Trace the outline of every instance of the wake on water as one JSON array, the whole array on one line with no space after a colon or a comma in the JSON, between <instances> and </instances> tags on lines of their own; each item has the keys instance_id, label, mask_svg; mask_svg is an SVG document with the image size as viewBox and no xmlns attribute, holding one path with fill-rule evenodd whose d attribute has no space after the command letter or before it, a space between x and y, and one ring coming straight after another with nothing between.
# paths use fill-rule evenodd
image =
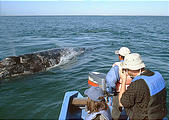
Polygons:
<instances>
[{"instance_id":1,"label":"wake on water","mask_svg":"<svg viewBox=\"0 0 169 120\"><path fill-rule=\"evenodd\" d=\"M77 60L75 59L80 55L85 52L85 49L83 48L64 48L62 52L61 53L60 61L59 64L55 64L52 68L51 66L50 69L55 67L64 65L70 62L71 61Z\"/></svg>"}]
</instances>

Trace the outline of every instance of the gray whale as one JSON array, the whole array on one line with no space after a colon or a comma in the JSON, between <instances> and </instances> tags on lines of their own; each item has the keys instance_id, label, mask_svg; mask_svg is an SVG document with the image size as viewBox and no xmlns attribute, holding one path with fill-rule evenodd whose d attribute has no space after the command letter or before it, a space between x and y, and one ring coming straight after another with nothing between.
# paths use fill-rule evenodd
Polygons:
<instances>
[{"instance_id":1,"label":"gray whale","mask_svg":"<svg viewBox=\"0 0 169 120\"><path fill-rule=\"evenodd\" d=\"M38 52L34 53L21 55L17 56L13 56L7 57L0 61L0 79L12 77L22 75L28 74L32 74L38 72L43 71L56 66L60 64L61 64L63 58L71 59L72 58L78 55L79 55L84 52L84 48L64 48L62 49L53 49L45 51Z\"/></svg>"}]
</instances>

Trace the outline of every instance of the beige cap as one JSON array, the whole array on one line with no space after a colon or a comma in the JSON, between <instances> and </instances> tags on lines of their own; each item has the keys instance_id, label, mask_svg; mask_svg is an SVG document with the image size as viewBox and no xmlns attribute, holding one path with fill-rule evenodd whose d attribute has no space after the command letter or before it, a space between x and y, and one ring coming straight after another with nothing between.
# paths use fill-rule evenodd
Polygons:
<instances>
[{"instance_id":1,"label":"beige cap","mask_svg":"<svg viewBox=\"0 0 169 120\"><path fill-rule=\"evenodd\" d=\"M121 47L120 50L117 50L116 49L115 54L118 54L122 56L125 56L131 53L129 48L125 47Z\"/></svg>"},{"instance_id":2,"label":"beige cap","mask_svg":"<svg viewBox=\"0 0 169 120\"><path fill-rule=\"evenodd\" d=\"M145 65L142 60L140 55L137 53L132 53L126 56L125 57L124 62L121 63L123 64L121 64L123 69L138 70L145 67Z\"/></svg>"}]
</instances>

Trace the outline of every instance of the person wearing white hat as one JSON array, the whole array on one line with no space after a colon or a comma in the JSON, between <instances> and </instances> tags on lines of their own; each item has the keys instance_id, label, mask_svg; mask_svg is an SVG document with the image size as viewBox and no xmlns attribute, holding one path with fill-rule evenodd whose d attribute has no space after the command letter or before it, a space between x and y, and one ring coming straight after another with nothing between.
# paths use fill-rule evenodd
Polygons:
<instances>
[{"instance_id":1,"label":"person wearing white hat","mask_svg":"<svg viewBox=\"0 0 169 120\"><path fill-rule=\"evenodd\" d=\"M131 53L130 49L126 47L121 47L120 49L115 51L115 55L116 53L119 57L120 62L122 60L124 60L124 57L129 54Z\"/></svg>"},{"instance_id":2,"label":"person wearing white hat","mask_svg":"<svg viewBox=\"0 0 169 120\"><path fill-rule=\"evenodd\" d=\"M165 81L160 73L156 71L152 71L145 69L145 65L141 58L141 56L137 53L132 53L128 55L127 55L122 63L123 72L120 76L122 80L122 86L119 95L119 105L124 107L126 112L130 119L140 119L138 120L145 119L162 119L167 115L166 102L166 92ZM125 83L126 85L126 79L128 75L132 78L132 82L126 90Z\"/></svg>"},{"instance_id":3,"label":"person wearing white hat","mask_svg":"<svg viewBox=\"0 0 169 120\"><path fill-rule=\"evenodd\" d=\"M118 66L119 70L119 74L121 74L122 70L121 64L124 60L125 56L129 55L131 52L129 48L125 47L121 47L120 49L115 51L115 54L117 54L119 58L120 62L115 62L113 65L113 67ZM116 83L116 91L119 92L119 89L120 91L122 81L119 79ZM126 89L128 87L131 82L131 78L129 76L127 79L126 85Z\"/></svg>"},{"instance_id":4,"label":"person wearing white hat","mask_svg":"<svg viewBox=\"0 0 169 120\"><path fill-rule=\"evenodd\" d=\"M130 54L131 53L129 48L125 47L121 47L120 49L115 51L115 54L117 54L120 62L115 62L112 66L112 67L108 73L107 72L106 78L106 82L107 92L112 94L113 92L117 93L113 96L113 100L112 103L113 101L112 108L113 106L112 115L113 119L116 120L114 119L119 119L121 112L119 109L119 107L118 94L121 87L122 80L120 80L120 74L122 70L121 66L121 62L123 62L126 55ZM128 76L126 84L126 88L128 87L131 82L132 79L129 77Z\"/></svg>"}]
</instances>

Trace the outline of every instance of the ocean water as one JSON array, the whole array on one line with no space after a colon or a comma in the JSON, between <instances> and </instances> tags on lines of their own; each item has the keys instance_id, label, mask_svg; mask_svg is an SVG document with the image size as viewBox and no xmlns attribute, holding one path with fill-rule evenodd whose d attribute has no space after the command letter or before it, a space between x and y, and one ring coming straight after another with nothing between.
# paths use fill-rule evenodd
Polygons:
<instances>
[{"instance_id":1,"label":"ocean water","mask_svg":"<svg viewBox=\"0 0 169 120\"><path fill-rule=\"evenodd\" d=\"M63 64L47 71L42 72L31 75L22 76L3 80L4 81L0 85L0 119L58 119L64 94L68 91L79 91L83 94L84 90L88 87L88 73L92 71L107 73L114 62L118 61L118 57L113 52L123 46L126 46L130 48L132 52L137 52L141 54L142 58L145 63L147 68L159 71L163 76L166 82L167 90L167 106L169 111L169 79L168 81L169 70L169 17L145 16L24 16L16 17L0 17L0 60L9 56L18 55L56 48L85 48L86 50L82 55L77 56L72 60L68 60Z\"/></svg>"}]
</instances>

